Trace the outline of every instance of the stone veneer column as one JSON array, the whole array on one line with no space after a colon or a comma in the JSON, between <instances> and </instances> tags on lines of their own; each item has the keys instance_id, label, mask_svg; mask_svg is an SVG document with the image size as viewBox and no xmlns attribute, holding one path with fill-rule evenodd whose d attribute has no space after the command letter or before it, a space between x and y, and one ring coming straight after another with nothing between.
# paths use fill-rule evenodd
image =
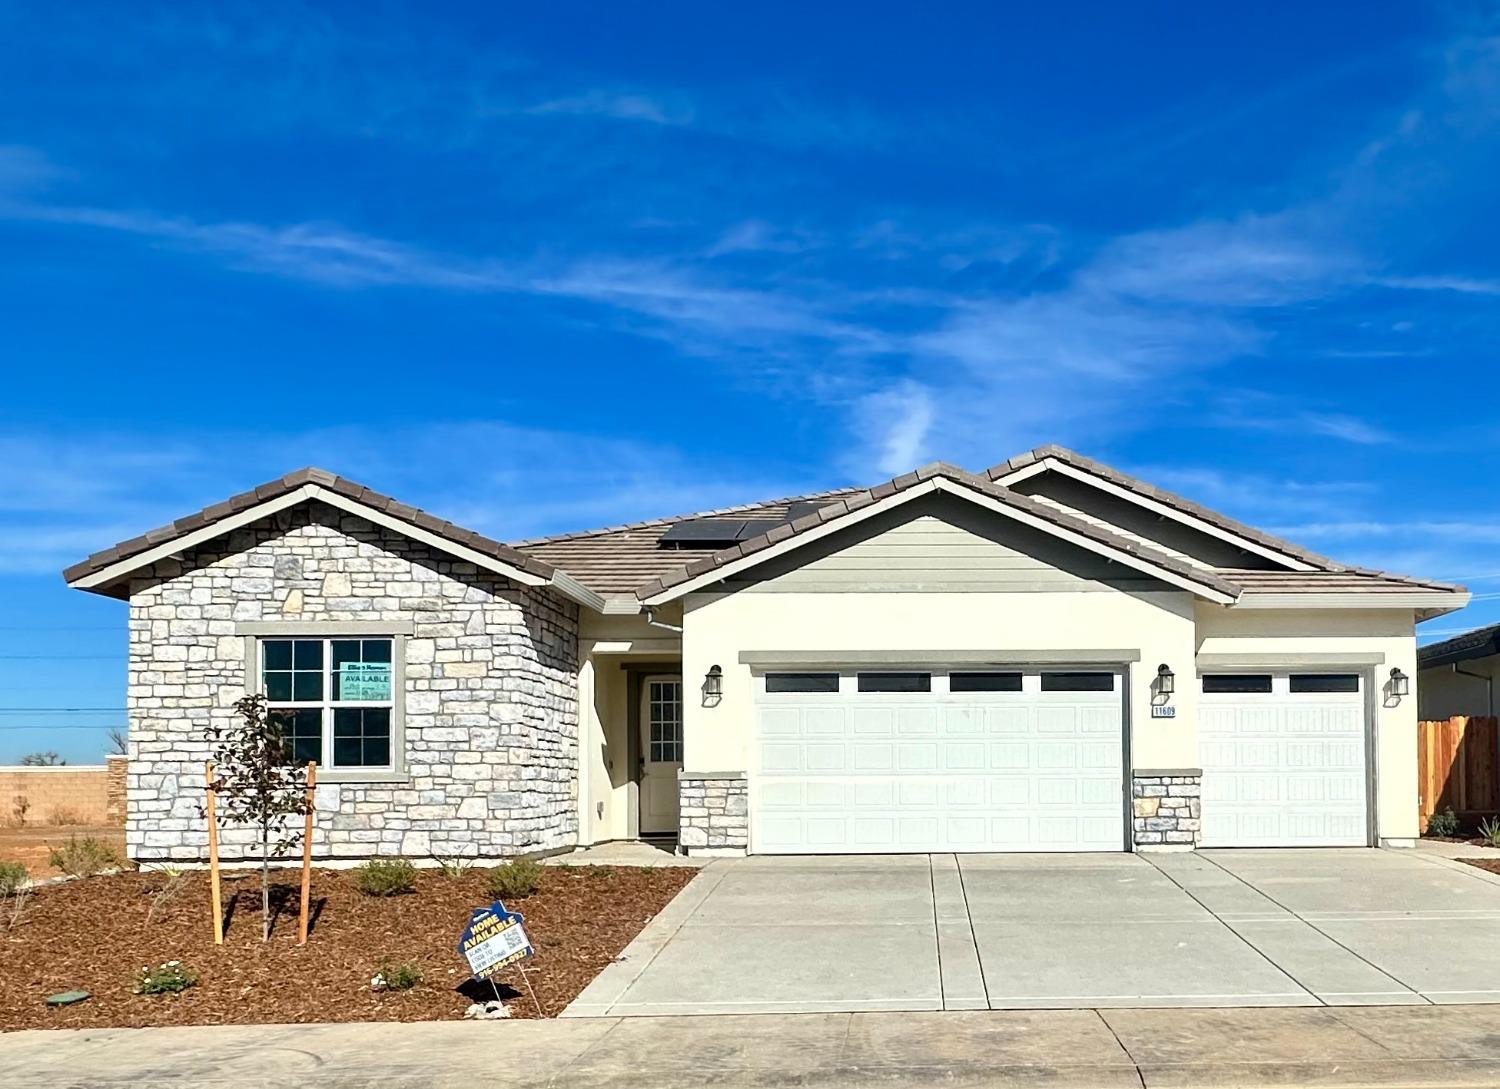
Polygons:
<instances>
[{"instance_id":1,"label":"stone veneer column","mask_svg":"<svg viewBox=\"0 0 1500 1089\"><path fill-rule=\"evenodd\" d=\"M1134 772L1132 787L1133 813L1133 841L1138 850L1191 850L1197 846L1201 825L1201 769L1139 769Z\"/></svg>"},{"instance_id":2,"label":"stone veneer column","mask_svg":"<svg viewBox=\"0 0 1500 1089\"><path fill-rule=\"evenodd\" d=\"M685 853L697 855L711 854L744 855L748 848L748 781L742 772L681 772L679 776L679 846Z\"/></svg>"}]
</instances>

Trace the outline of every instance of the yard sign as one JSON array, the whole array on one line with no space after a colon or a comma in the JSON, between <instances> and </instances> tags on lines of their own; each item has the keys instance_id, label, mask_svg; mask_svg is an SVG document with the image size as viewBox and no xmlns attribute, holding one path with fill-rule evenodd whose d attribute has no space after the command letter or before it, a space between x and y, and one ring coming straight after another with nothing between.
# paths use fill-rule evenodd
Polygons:
<instances>
[{"instance_id":1,"label":"yard sign","mask_svg":"<svg viewBox=\"0 0 1500 1089\"><path fill-rule=\"evenodd\" d=\"M486 907L475 910L461 936L458 945L458 952L466 957L474 979L486 979L513 963L532 955L534 951L523 929L523 916L519 913L508 911L500 900Z\"/></svg>"}]
</instances>

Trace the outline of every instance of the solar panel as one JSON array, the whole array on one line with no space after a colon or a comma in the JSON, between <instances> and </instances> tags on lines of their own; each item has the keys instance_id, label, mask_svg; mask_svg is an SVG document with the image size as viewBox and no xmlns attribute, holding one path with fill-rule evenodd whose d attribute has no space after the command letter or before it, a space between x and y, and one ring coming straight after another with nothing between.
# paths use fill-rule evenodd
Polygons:
<instances>
[{"instance_id":1,"label":"solar panel","mask_svg":"<svg viewBox=\"0 0 1500 1089\"><path fill-rule=\"evenodd\" d=\"M681 546L702 545L718 545L726 547L738 540L746 524L746 519L694 519L672 525L659 539L660 544Z\"/></svg>"}]
</instances>

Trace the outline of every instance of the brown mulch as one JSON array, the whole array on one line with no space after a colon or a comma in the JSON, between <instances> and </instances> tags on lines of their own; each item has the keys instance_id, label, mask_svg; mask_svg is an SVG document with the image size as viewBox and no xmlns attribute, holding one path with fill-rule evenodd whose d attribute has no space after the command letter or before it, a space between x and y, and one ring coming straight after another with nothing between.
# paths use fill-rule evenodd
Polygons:
<instances>
[{"instance_id":1,"label":"brown mulch","mask_svg":"<svg viewBox=\"0 0 1500 1089\"><path fill-rule=\"evenodd\" d=\"M1456 860L1488 872L1500 874L1500 858L1461 858Z\"/></svg>"},{"instance_id":2,"label":"brown mulch","mask_svg":"<svg viewBox=\"0 0 1500 1089\"><path fill-rule=\"evenodd\" d=\"M92 837L100 840L113 849L120 858L125 858L124 828L118 825L28 825L18 828L12 826L0 828L0 861L19 861L26 865L33 878L42 879L59 876L59 871L52 867L49 862L51 847L65 845L72 836L79 838Z\"/></svg>"},{"instance_id":3,"label":"brown mulch","mask_svg":"<svg viewBox=\"0 0 1500 1089\"><path fill-rule=\"evenodd\" d=\"M285 898L269 943L261 943L259 877L238 872L223 887L228 925L223 947L213 945L207 873L189 871L172 894L162 894L170 879L161 873L120 873L38 888L20 924L6 935L0 918L0 1029L209 1024L432 1020L461 1017L469 1003L494 998L490 985L474 983L455 945L473 909L489 904L481 870L455 878L423 870L413 893L384 898L361 895L349 871L319 871L312 879L313 929L307 946L297 946L297 871L273 872L273 897ZM520 913L537 954L522 963L545 1016L555 1017L695 875L694 869L549 866L535 895L506 904ZM141 996L132 993L137 971L175 959L198 975L198 984L177 995ZM514 1018L539 1016L519 967L513 965L494 978ZM384 961L415 963L424 980L408 992L374 992L369 983ZM94 997L73 1006L49 1010L45 997L72 989L88 990Z\"/></svg>"}]
</instances>

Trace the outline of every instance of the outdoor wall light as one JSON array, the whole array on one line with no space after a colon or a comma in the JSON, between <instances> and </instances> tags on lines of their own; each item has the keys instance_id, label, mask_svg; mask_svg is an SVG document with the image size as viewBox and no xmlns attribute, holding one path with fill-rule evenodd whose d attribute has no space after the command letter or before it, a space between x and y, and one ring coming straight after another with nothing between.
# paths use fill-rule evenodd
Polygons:
<instances>
[{"instance_id":1,"label":"outdoor wall light","mask_svg":"<svg viewBox=\"0 0 1500 1089\"><path fill-rule=\"evenodd\" d=\"M1399 698L1408 695L1410 678L1397 667L1393 667L1390 671L1389 678L1389 691L1391 696Z\"/></svg>"},{"instance_id":2,"label":"outdoor wall light","mask_svg":"<svg viewBox=\"0 0 1500 1089\"><path fill-rule=\"evenodd\" d=\"M1159 665L1154 685L1157 694L1161 696L1171 696L1175 690L1175 673L1164 663Z\"/></svg>"},{"instance_id":3,"label":"outdoor wall light","mask_svg":"<svg viewBox=\"0 0 1500 1089\"><path fill-rule=\"evenodd\" d=\"M717 664L713 664L704 676L703 693L706 699L715 700L722 696L723 669Z\"/></svg>"}]
</instances>

